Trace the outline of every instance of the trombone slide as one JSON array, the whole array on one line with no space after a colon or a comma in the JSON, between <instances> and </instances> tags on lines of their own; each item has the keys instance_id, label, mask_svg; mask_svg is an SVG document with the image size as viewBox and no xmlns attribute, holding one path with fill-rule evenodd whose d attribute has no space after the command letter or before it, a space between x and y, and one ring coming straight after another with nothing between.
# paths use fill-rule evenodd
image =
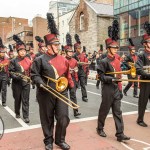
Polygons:
<instances>
[{"instance_id":1,"label":"trombone slide","mask_svg":"<svg viewBox=\"0 0 150 150\"><path fill-rule=\"evenodd\" d=\"M124 81L133 82L147 82L148 83L149 82L150 84L150 80L140 80L128 79L114 79L111 81L116 82L114 81L120 82Z\"/></svg>"},{"instance_id":2,"label":"trombone slide","mask_svg":"<svg viewBox=\"0 0 150 150\"><path fill-rule=\"evenodd\" d=\"M69 106L74 109L78 109L80 106L76 104L66 97L55 90L49 86L47 86L49 85L45 86L41 84L40 87L47 91L56 97L60 100L62 101Z\"/></svg>"}]
</instances>

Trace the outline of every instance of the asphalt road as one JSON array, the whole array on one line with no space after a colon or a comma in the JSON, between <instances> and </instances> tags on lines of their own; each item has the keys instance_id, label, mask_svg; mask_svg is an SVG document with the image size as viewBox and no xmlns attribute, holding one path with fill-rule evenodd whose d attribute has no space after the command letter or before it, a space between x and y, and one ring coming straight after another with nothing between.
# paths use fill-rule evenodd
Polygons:
<instances>
[{"instance_id":1,"label":"asphalt road","mask_svg":"<svg viewBox=\"0 0 150 150\"><path fill-rule=\"evenodd\" d=\"M4 106L0 105L0 116L1 116L3 120L5 125L5 129L11 129L21 127L26 127L34 125L38 125L40 124L39 113L39 108L35 98L35 90L33 89L31 89L30 94L30 123L28 124L24 123L22 119L17 119L15 118L14 109L14 100L12 96L12 92L11 87L8 87L7 100L7 107L2 107ZM81 118L86 118L93 117L97 117L98 112L101 101L101 89L96 89L96 85L95 87L96 81L94 80L88 80L87 90L88 94L88 102L83 102L82 100L81 91L79 90L77 91L77 95L78 103L80 106L79 110L81 113L80 119ZM123 113L137 111L138 105L138 99L133 97L133 89L131 88L128 92L128 96L124 96L124 97L122 100L122 109ZM71 120L75 119L73 115L73 111L70 107L69 110L69 115ZM150 110L150 104L148 104L147 109Z\"/></svg>"}]
</instances>

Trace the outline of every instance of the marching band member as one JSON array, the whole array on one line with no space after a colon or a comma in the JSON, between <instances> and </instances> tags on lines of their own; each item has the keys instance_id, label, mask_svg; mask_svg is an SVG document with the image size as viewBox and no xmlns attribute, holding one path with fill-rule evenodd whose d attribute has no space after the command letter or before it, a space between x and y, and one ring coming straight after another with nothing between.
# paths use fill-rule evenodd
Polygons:
<instances>
[{"instance_id":1,"label":"marching band member","mask_svg":"<svg viewBox=\"0 0 150 150\"><path fill-rule=\"evenodd\" d=\"M97 66L100 64L101 58L103 51L103 45L100 45L100 50L99 50L97 55L96 58L96 62ZM100 79L98 78L98 74L97 77L96 88L99 89Z\"/></svg>"},{"instance_id":2,"label":"marching band member","mask_svg":"<svg viewBox=\"0 0 150 150\"><path fill-rule=\"evenodd\" d=\"M69 64L66 58L65 58L57 53L59 53L59 47L60 45L59 40L57 36L58 35L58 31L55 24L53 15L50 13L47 14L48 23L48 27L50 30L51 34L48 34L44 36L45 44L46 44L47 52L34 60L33 65L31 71L31 76L33 80L33 81L37 86L37 99L39 104L40 118L44 136L44 140L45 148L47 150L52 150L53 148L53 143L54 139L53 135L54 125L54 115L56 119L57 120L55 134L55 144L59 146L61 149L66 150L70 149L70 146L65 142L66 130L70 120L68 116L68 105L67 105L52 94L41 88L41 87L45 87L45 82L47 79L43 76L47 76L54 79L58 79L60 77L65 76L68 80L70 89L71 88L75 87L74 86L69 70ZM56 90L56 85L54 82L49 82L49 86ZM67 90L65 90L60 94L63 94L66 98L68 95Z\"/></svg>"},{"instance_id":3,"label":"marching band member","mask_svg":"<svg viewBox=\"0 0 150 150\"><path fill-rule=\"evenodd\" d=\"M16 43L16 48L18 55L18 56L10 61L9 71L12 79L12 88L13 96L15 100L15 110L16 118L20 118L20 112L21 102L22 104L22 109L23 119L25 123L29 123L30 122L29 117L29 99L30 89L30 85L28 82L24 81L24 79L19 75L13 74L16 73L20 73L21 75L30 76L30 69L32 62L27 56L26 58L26 47L25 45L17 35L13 35L13 39Z\"/></svg>"},{"instance_id":4,"label":"marching band member","mask_svg":"<svg viewBox=\"0 0 150 150\"><path fill-rule=\"evenodd\" d=\"M5 108L6 104L6 100L7 90L8 77L9 75L8 71L9 59L8 60L5 56L6 51L5 50L5 45L4 47L1 37L0 40L0 90L2 97L2 104Z\"/></svg>"},{"instance_id":5,"label":"marching band member","mask_svg":"<svg viewBox=\"0 0 150 150\"><path fill-rule=\"evenodd\" d=\"M81 86L82 98L82 99L84 102L88 102L87 95L87 93L85 85L85 77L86 75L84 71L83 64L78 64L78 78ZM84 54L82 53L81 52L81 43L78 35L76 33L75 38L75 39L77 43L74 44L75 53L73 57L78 61L78 63L86 62L86 58Z\"/></svg>"},{"instance_id":6,"label":"marching band member","mask_svg":"<svg viewBox=\"0 0 150 150\"><path fill-rule=\"evenodd\" d=\"M89 72L89 66L90 65L87 64L83 65L83 67L85 74L85 85L87 85L87 83ZM83 46L83 49L82 53L84 54L85 58L85 62L88 63L88 57L87 59L88 55L86 53L86 48L87 47Z\"/></svg>"},{"instance_id":7,"label":"marching band member","mask_svg":"<svg viewBox=\"0 0 150 150\"><path fill-rule=\"evenodd\" d=\"M74 86L75 84L74 88L69 88L70 98L75 104L77 104L76 89L76 87L75 87L78 81L78 69L77 60L73 58L71 57L73 57L72 42L71 35L68 33L66 36L66 41L67 45L63 47L65 48L64 49L66 53L66 59L68 60L69 64L70 73L74 82ZM73 109L74 113L74 117L77 117L82 114L78 112L78 109Z\"/></svg>"},{"instance_id":8,"label":"marching band member","mask_svg":"<svg viewBox=\"0 0 150 150\"><path fill-rule=\"evenodd\" d=\"M34 53L34 48L33 43L30 43L29 49L29 53L27 55L30 59L32 61L35 59L36 55Z\"/></svg>"},{"instance_id":9,"label":"marching band member","mask_svg":"<svg viewBox=\"0 0 150 150\"><path fill-rule=\"evenodd\" d=\"M144 49L143 53L142 53L138 55L138 59L136 63L136 70L138 75L140 75L140 78L143 80L150 80L150 49L150 23L146 22L144 26L145 29L147 33L146 32L143 36L142 43L145 49ZM149 98L150 100L150 83L142 83L141 81L140 86L140 91L138 105L138 115L137 124L144 127L147 127L147 125L144 121L144 116L146 108L148 101Z\"/></svg>"},{"instance_id":10,"label":"marching band member","mask_svg":"<svg viewBox=\"0 0 150 150\"><path fill-rule=\"evenodd\" d=\"M37 54L36 52L35 57L39 57L40 56L46 52L46 49L45 44L43 40L40 36L35 36L35 40L39 42L38 44L39 48Z\"/></svg>"},{"instance_id":11,"label":"marching band member","mask_svg":"<svg viewBox=\"0 0 150 150\"><path fill-rule=\"evenodd\" d=\"M129 38L129 41L131 45L129 46L128 47L130 54L126 56L124 60L125 61L125 65L129 68L127 70L131 68L128 63L131 62L131 63L135 63L137 60L137 55L135 53L135 47L133 43L132 39ZM127 92L132 85L134 83L133 97L138 98L138 82L129 82L128 83L124 89L123 92L125 96L127 96ZM133 78L130 74L126 75L128 76L128 79L138 79L138 75L137 74L135 78Z\"/></svg>"},{"instance_id":12,"label":"marching band member","mask_svg":"<svg viewBox=\"0 0 150 150\"><path fill-rule=\"evenodd\" d=\"M9 60L11 60L15 57L14 54L13 50L12 45L9 45L9 47L10 51L8 52L9 58Z\"/></svg>"},{"instance_id":13,"label":"marching band member","mask_svg":"<svg viewBox=\"0 0 150 150\"><path fill-rule=\"evenodd\" d=\"M98 121L97 132L100 136L105 137L106 137L106 133L104 131L105 120L109 112L110 108L112 108L112 112L115 123L116 129L116 133L117 141L129 140L130 138L125 135L124 134L124 125L122 116L121 105L121 100L123 96L122 91L121 82L117 83L118 82L113 82L115 78L113 74L106 75L107 72L121 71L120 64L120 62L115 56L116 53L119 48L117 40L118 40L118 36L119 26L117 21L115 20L114 19L113 26L108 28L112 30L109 30L109 38L105 40L106 44L107 52L108 52L107 57L101 60L99 65L97 69L98 74L103 84L102 89L102 102L100 106L98 118ZM119 75L115 77L120 79L120 75Z\"/></svg>"}]
</instances>

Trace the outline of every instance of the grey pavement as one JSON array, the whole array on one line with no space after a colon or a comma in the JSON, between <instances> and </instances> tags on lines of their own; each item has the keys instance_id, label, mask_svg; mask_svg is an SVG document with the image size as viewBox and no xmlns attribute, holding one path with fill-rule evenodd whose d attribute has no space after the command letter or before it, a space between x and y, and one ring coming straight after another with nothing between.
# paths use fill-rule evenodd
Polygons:
<instances>
[{"instance_id":1,"label":"grey pavement","mask_svg":"<svg viewBox=\"0 0 150 150\"><path fill-rule=\"evenodd\" d=\"M80 106L79 111L81 114L80 118L96 117L98 114L99 107L101 102L101 89L96 89L96 80L90 80L89 78L87 87L88 95L88 102L84 102L82 101L81 90L79 89L78 88L77 93L78 105ZM14 112L14 100L12 96L12 92L11 87L8 87L7 100L7 106L5 109L4 107L0 105L0 115L3 119L5 125L5 129L10 129L20 127L24 126L15 118L15 117L10 114L12 110L13 114ZM34 125L40 124L39 111L38 103L36 102L35 93L35 89L31 89L30 94L30 123L28 124L29 126ZM124 96L122 100L122 111L125 112L130 112L137 111L138 99L133 97L133 90L132 88L127 92L128 96ZM75 119L73 115L73 111L72 108L69 108L69 115L71 120ZM150 105L149 103L147 109L150 110ZM24 122L21 120L20 118L21 122Z\"/></svg>"}]
</instances>

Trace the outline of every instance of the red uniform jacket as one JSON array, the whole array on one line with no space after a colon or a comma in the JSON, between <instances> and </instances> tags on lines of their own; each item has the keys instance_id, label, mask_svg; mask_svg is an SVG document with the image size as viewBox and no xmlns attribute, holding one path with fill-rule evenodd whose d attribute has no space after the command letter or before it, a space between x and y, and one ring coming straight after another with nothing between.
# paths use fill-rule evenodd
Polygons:
<instances>
[{"instance_id":1,"label":"red uniform jacket","mask_svg":"<svg viewBox=\"0 0 150 150\"><path fill-rule=\"evenodd\" d=\"M57 56L53 58L48 62L54 67L55 71L54 69L56 77L56 78L59 77L63 76L64 74L68 80L69 86L69 87L73 88L74 87L74 83L72 79L71 75L69 71L69 64L67 60L67 59L60 55L57 55ZM47 55L49 55L48 53ZM58 77L57 75L58 73Z\"/></svg>"},{"instance_id":2,"label":"red uniform jacket","mask_svg":"<svg viewBox=\"0 0 150 150\"><path fill-rule=\"evenodd\" d=\"M68 59L69 65L70 73L73 78L75 78L75 79L78 83L78 67L77 60L73 58L70 58L66 57L67 61Z\"/></svg>"}]
</instances>

